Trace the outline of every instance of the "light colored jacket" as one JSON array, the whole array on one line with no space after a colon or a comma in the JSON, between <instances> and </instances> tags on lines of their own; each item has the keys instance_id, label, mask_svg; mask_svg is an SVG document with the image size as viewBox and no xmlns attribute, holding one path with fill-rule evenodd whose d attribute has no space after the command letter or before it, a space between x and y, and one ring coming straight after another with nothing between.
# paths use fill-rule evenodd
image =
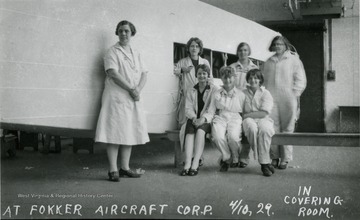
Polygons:
<instances>
[{"instance_id":1,"label":"light colored jacket","mask_svg":"<svg viewBox=\"0 0 360 220\"><path fill-rule=\"evenodd\" d=\"M198 108L198 103L197 105L198 99L198 93L197 89L193 87L193 88L189 90L186 98L185 109L186 121L181 127L179 134L180 141L180 145L182 150L184 149L185 131L187 120L188 119L193 119L197 118ZM210 104L213 93L220 89L216 86L212 84L207 84L210 88L205 90L203 96L204 106L200 114L200 117L204 115L204 114L207 110Z\"/></svg>"},{"instance_id":2,"label":"light colored jacket","mask_svg":"<svg viewBox=\"0 0 360 220\"><path fill-rule=\"evenodd\" d=\"M268 59L263 66L264 82L264 86L269 90L272 95L276 94L279 90L284 91L291 91L295 96L299 97L302 93L306 87L307 81L304 68L302 63L297 54L293 53L287 50L279 61L276 55L273 56Z\"/></svg>"},{"instance_id":3,"label":"light colored jacket","mask_svg":"<svg viewBox=\"0 0 360 220\"><path fill-rule=\"evenodd\" d=\"M191 89L194 85L198 83L198 81L195 75L195 68L192 68L190 72L191 73L184 73L183 76L183 83L182 88L184 92L184 95L186 95L186 91L189 89ZM178 62L176 65L177 68L186 67L193 66L193 64L190 57L188 56L178 61ZM207 60L199 56L199 65L204 64L208 65L210 69L210 79L214 78L213 77L210 64L209 63Z\"/></svg>"},{"instance_id":4,"label":"light colored jacket","mask_svg":"<svg viewBox=\"0 0 360 220\"><path fill-rule=\"evenodd\" d=\"M222 86L221 88L216 91L212 96L210 104L206 112L203 116L207 119L207 122L212 122L213 119L217 110L218 110L218 116L221 117L231 120L231 118L241 118L240 114L238 114L243 112L243 110L245 102L245 94L240 90L235 87L228 93Z\"/></svg>"},{"instance_id":5,"label":"light colored jacket","mask_svg":"<svg viewBox=\"0 0 360 220\"><path fill-rule=\"evenodd\" d=\"M193 88L189 90L186 98L185 107L185 114L187 119L195 119L197 118L198 110L198 93L197 89L193 87ZM215 85L211 84L206 85L210 87L204 91L203 99L204 103L204 106L200 114L200 117L205 113L208 108L209 105L211 100L211 95L218 89Z\"/></svg>"}]
</instances>

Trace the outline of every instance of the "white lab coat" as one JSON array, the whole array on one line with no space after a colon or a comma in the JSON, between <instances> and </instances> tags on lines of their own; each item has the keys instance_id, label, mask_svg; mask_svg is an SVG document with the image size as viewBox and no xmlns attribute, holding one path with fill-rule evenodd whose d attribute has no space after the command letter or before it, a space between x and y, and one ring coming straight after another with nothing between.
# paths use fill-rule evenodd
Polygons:
<instances>
[{"instance_id":1,"label":"white lab coat","mask_svg":"<svg viewBox=\"0 0 360 220\"><path fill-rule=\"evenodd\" d=\"M274 99L274 106L270 117L273 119L274 123L275 132L294 133L295 123L297 117L298 99L306 87L307 81L303 65L297 54L295 54L289 51L286 51L280 60L274 55L267 60L263 66L264 81L264 85L271 93ZM283 146L271 146L271 158L276 159L280 158L285 162L291 161L293 157L292 152L292 145L285 145Z\"/></svg>"},{"instance_id":2,"label":"white lab coat","mask_svg":"<svg viewBox=\"0 0 360 220\"><path fill-rule=\"evenodd\" d=\"M147 132L147 127L146 120L142 104L142 97L140 97L140 101L134 101L127 91L116 84L113 80L117 75L111 76L107 74L105 81L105 86L102 97L101 109L97 125L95 140L97 142L126 145L135 145L144 144L150 140ZM134 87L139 83L142 73L147 71L139 52L133 49L131 54L128 53L117 43L109 49L104 57L104 65L105 71L111 69L116 70L117 74L122 75L129 84Z\"/></svg>"},{"instance_id":3,"label":"white lab coat","mask_svg":"<svg viewBox=\"0 0 360 220\"><path fill-rule=\"evenodd\" d=\"M192 68L190 72L191 73L182 73L182 84L181 89L182 89L177 114L177 118L179 125L183 125L186 121L185 110L185 100L187 96L187 94L186 96L188 90L193 88L194 85L198 83L198 81L195 75L195 68ZM181 67L186 67L193 66L190 56L185 58L181 59L176 65L177 68L181 69ZM210 73L209 82L212 83L212 79L213 77L210 64L207 60L199 56L199 65L204 64L208 65L210 69Z\"/></svg>"},{"instance_id":4,"label":"white lab coat","mask_svg":"<svg viewBox=\"0 0 360 220\"><path fill-rule=\"evenodd\" d=\"M185 131L187 120L188 119L197 118L198 108L198 92L193 86L193 88L189 90L187 96L185 104L185 111L186 121L181 127L179 134L181 149L184 150ZM218 87L212 84L209 84L210 88L210 89L205 90L203 96L204 106L200 114L200 118L206 112L209 106L211 99L212 94L219 89L218 88Z\"/></svg>"}]
</instances>

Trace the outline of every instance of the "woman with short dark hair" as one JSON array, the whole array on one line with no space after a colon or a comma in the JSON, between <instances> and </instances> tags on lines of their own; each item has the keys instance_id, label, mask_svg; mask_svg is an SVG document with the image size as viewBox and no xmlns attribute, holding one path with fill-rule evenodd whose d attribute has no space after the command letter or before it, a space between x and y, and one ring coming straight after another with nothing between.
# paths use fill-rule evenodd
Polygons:
<instances>
[{"instance_id":1,"label":"woman with short dark hair","mask_svg":"<svg viewBox=\"0 0 360 220\"><path fill-rule=\"evenodd\" d=\"M140 95L143 88L147 80L147 70L139 52L132 47L130 42L136 31L135 26L130 22L125 20L118 23L115 33L120 40L108 50L104 57L104 66L106 74L105 82L105 86L102 97L101 108L96 129L95 142L99 142L106 145L109 164L109 170L108 175L110 181L118 182L120 176L135 177L139 177L143 172L130 169L129 165L132 148L132 145L137 145L144 144L149 141L145 116ZM119 149L121 158L120 162L120 170L118 170L117 160Z\"/></svg>"},{"instance_id":2,"label":"woman with short dark hair","mask_svg":"<svg viewBox=\"0 0 360 220\"><path fill-rule=\"evenodd\" d=\"M173 72L178 76L181 77L182 82L181 91L181 97L179 101L179 104L177 113L177 117L178 123L180 127L186 122L185 111L185 100L187 95L187 91L193 88L193 86L199 81L195 75L195 71L197 66L201 64L204 64L210 67L210 65L208 61L200 56L203 52L203 43L198 37L193 37L189 39L186 45L188 56L180 60L175 66L178 71ZM210 68L210 78L209 76L210 82L213 77L212 73Z\"/></svg>"},{"instance_id":3,"label":"woman with short dark hair","mask_svg":"<svg viewBox=\"0 0 360 220\"><path fill-rule=\"evenodd\" d=\"M273 126L273 120L269 116L273 106L273 99L270 93L263 85L264 79L261 71L257 69L252 69L246 75L246 80L248 84L247 88L243 91L246 97L245 102L243 120L243 129L249 143L254 153L255 158L258 158L258 160L261 165L261 170L265 176L271 176L274 172L274 167L271 165L270 152L271 139L275 132Z\"/></svg>"},{"instance_id":4,"label":"woman with short dark hair","mask_svg":"<svg viewBox=\"0 0 360 220\"><path fill-rule=\"evenodd\" d=\"M184 167L180 174L182 176L187 176L185 175L193 176L197 175L199 170L199 162L204 149L205 141L205 135L211 132L211 126L209 122L207 122L203 115L206 111L210 103L212 93L217 89L213 84L209 84L208 80L210 76L210 67L204 64L199 64L196 68L195 76L197 77L198 83L192 88L188 90L185 105L185 113L187 120L185 124L181 127L180 135L181 145L185 152L185 158Z\"/></svg>"}]
</instances>

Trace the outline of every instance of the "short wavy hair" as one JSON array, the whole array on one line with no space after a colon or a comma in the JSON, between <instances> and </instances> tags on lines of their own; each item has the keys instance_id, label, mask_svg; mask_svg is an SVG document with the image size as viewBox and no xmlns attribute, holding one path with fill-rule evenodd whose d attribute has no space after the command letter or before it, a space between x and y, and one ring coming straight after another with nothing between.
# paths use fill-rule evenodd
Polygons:
<instances>
[{"instance_id":1,"label":"short wavy hair","mask_svg":"<svg viewBox=\"0 0 360 220\"><path fill-rule=\"evenodd\" d=\"M202 55L203 51L203 43L200 39L196 37L192 37L192 39L191 37L187 43L186 48L188 55L190 52L189 53L190 46L193 41L198 44L200 48L199 55Z\"/></svg>"},{"instance_id":2,"label":"short wavy hair","mask_svg":"<svg viewBox=\"0 0 360 220\"><path fill-rule=\"evenodd\" d=\"M210 67L208 65L204 64L200 64L196 67L195 72L195 77L197 77L197 73L199 69L201 69L208 74L208 77L210 77Z\"/></svg>"},{"instance_id":3,"label":"short wavy hair","mask_svg":"<svg viewBox=\"0 0 360 220\"><path fill-rule=\"evenodd\" d=\"M242 47L247 46L249 50L249 54L247 55L251 55L251 48L249 44L245 42L241 42L238 46L236 52L237 55L238 53L238 52Z\"/></svg>"},{"instance_id":4,"label":"short wavy hair","mask_svg":"<svg viewBox=\"0 0 360 220\"><path fill-rule=\"evenodd\" d=\"M118 35L118 30L120 27L121 26L125 25L129 25L131 32L131 36L134 36L136 33L136 29L134 25L130 22L126 20L123 20L118 23L115 31L115 35Z\"/></svg>"},{"instance_id":5,"label":"short wavy hair","mask_svg":"<svg viewBox=\"0 0 360 220\"><path fill-rule=\"evenodd\" d=\"M250 75L251 76L256 76L259 80L260 78L260 85L262 85L264 81L264 77L261 71L262 70L256 69L252 69L248 71L246 75L246 81L249 82Z\"/></svg>"},{"instance_id":6,"label":"short wavy hair","mask_svg":"<svg viewBox=\"0 0 360 220\"><path fill-rule=\"evenodd\" d=\"M235 71L232 67L228 66L223 66L222 68L221 66L219 73L220 71L220 77L223 78L230 78L231 76L235 76Z\"/></svg>"}]
</instances>

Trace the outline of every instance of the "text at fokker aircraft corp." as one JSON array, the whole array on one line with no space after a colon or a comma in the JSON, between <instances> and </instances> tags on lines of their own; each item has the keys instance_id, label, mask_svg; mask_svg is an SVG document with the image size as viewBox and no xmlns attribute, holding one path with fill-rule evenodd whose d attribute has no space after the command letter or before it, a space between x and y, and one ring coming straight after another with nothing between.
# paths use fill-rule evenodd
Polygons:
<instances>
[{"instance_id":1,"label":"text at fokker aircraft corp.","mask_svg":"<svg viewBox=\"0 0 360 220\"><path fill-rule=\"evenodd\" d=\"M173 74L174 60L174 43L185 44L192 37L199 37L204 42L204 47L210 50L234 54L238 44L243 41L248 42L252 49L251 58L263 61L272 55L267 50L272 38L279 34L254 22L229 13L197 0L151 0L99 0L87 1L83 0L47 1L34 0L30 1L15 1L5 0L0 4L1 16L1 55L0 59L1 71L1 124L45 126L51 128L82 129L93 130L96 126L104 80L103 57L106 50L119 40L114 34L117 23L121 20L128 20L134 23L138 31L131 44L141 51L149 70L148 81L141 95L146 111L149 133L161 133L176 127L175 109L178 90L178 78Z\"/></svg>"}]
</instances>

